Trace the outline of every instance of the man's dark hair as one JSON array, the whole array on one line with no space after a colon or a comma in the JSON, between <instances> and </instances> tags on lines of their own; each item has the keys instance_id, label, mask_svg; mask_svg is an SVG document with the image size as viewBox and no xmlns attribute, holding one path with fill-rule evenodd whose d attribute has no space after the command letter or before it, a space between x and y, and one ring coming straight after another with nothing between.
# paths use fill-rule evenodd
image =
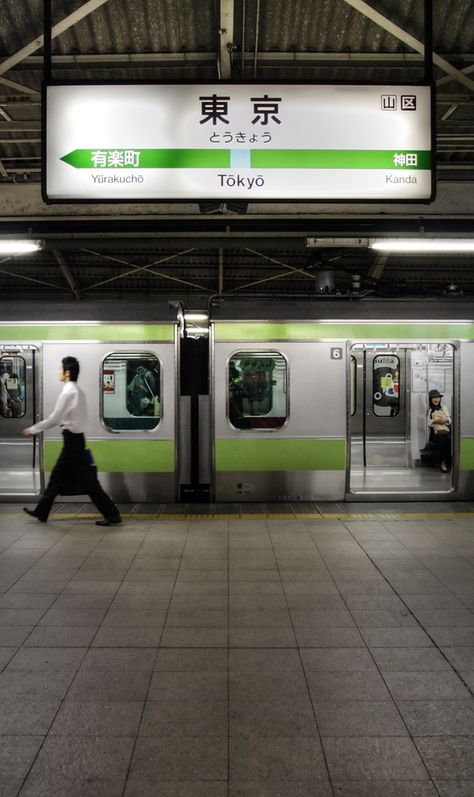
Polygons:
<instances>
[{"instance_id":1,"label":"man's dark hair","mask_svg":"<svg viewBox=\"0 0 474 797\"><path fill-rule=\"evenodd\" d=\"M64 372L68 371L70 380L76 382L79 374L80 368L78 360L74 357L66 357L62 359L62 364Z\"/></svg>"}]
</instances>

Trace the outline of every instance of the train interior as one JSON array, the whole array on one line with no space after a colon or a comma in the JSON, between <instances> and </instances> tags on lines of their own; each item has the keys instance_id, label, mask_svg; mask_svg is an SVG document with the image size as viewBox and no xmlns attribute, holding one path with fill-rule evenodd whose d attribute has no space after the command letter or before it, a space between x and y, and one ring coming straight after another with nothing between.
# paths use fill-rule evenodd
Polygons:
<instances>
[{"instance_id":1,"label":"train interior","mask_svg":"<svg viewBox=\"0 0 474 797\"><path fill-rule=\"evenodd\" d=\"M350 394L349 441L349 494L355 497L359 494L377 494L391 492L444 494L454 490L453 472L442 473L429 449L429 429L427 424L428 392L435 388L443 395L442 402L449 412L452 420L452 430L456 429L454 385L455 349L451 343L404 343L358 343L351 346L349 389Z\"/></svg>"}]
</instances>

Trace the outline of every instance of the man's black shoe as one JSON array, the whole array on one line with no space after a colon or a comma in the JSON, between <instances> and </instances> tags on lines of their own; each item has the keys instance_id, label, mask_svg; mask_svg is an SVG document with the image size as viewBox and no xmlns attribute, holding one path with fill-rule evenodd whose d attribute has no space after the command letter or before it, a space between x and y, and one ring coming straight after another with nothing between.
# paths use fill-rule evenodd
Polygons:
<instances>
[{"instance_id":1,"label":"man's black shoe","mask_svg":"<svg viewBox=\"0 0 474 797\"><path fill-rule=\"evenodd\" d=\"M109 519L105 518L101 520L96 521L94 525L105 527L111 526L118 525L122 523L122 519L120 517L116 518L111 518Z\"/></svg>"},{"instance_id":2,"label":"man's black shoe","mask_svg":"<svg viewBox=\"0 0 474 797\"><path fill-rule=\"evenodd\" d=\"M47 522L47 518L41 518L35 513L36 512L25 507L23 507L23 511L30 516L40 521L41 522L45 523Z\"/></svg>"}]
</instances>

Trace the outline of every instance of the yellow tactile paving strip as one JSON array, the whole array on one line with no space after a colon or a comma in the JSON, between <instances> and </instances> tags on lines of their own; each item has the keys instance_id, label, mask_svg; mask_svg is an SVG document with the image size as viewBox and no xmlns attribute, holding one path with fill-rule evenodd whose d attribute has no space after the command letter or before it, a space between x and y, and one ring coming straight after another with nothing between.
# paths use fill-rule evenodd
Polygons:
<instances>
[{"instance_id":1,"label":"yellow tactile paving strip","mask_svg":"<svg viewBox=\"0 0 474 797\"><path fill-rule=\"evenodd\" d=\"M447 519L474 518L474 511L444 512L395 512L391 511L383 512L378 511L371 513L350 512L326 513L251 513L202 513L196 512L180 513L122 513L123 520L143 521L150 520L263 520L284 519L293 520L297 519L326 520L340 519L345 520L382 520L393 519L397 520L418 519ZM96 520L102 516L97 513L88 513L76 512L72 513L56 512L51 516L49 520ZM17 513L1 513L0 519L26 519L22 512Z\"/></svg>"}]
</instances>

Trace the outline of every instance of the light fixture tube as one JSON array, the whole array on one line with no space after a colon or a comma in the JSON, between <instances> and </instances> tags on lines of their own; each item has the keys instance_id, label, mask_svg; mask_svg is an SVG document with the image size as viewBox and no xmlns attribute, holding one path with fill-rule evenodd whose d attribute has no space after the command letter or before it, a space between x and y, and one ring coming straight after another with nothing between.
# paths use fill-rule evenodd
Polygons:
<instances>
[{"instance_id":1,"label":"light fixture tube","mask_svg":"<svg viewBox=\"0 0 474 797\"><path fill-rule=\"evenodd\" d=\"M28 254L39 250L41 247L40 243L36 241L17 240L9 239L0 240L0 254Z\"/></svg>"},{"instance_id":2,"label":"light fixture tube","mask_svg":"<svg viewBox=\"0 0 474 797\"><path fill-rule=\"evenodd\" d=\"M419 253L442 252L451 253L474 252L474 238L470 239L464 239L458 238L446 239L427 238L423 239L391 239L371 240L370 244L370 248L380 251L393 252Z\"/></svg>"}]
</instances>

